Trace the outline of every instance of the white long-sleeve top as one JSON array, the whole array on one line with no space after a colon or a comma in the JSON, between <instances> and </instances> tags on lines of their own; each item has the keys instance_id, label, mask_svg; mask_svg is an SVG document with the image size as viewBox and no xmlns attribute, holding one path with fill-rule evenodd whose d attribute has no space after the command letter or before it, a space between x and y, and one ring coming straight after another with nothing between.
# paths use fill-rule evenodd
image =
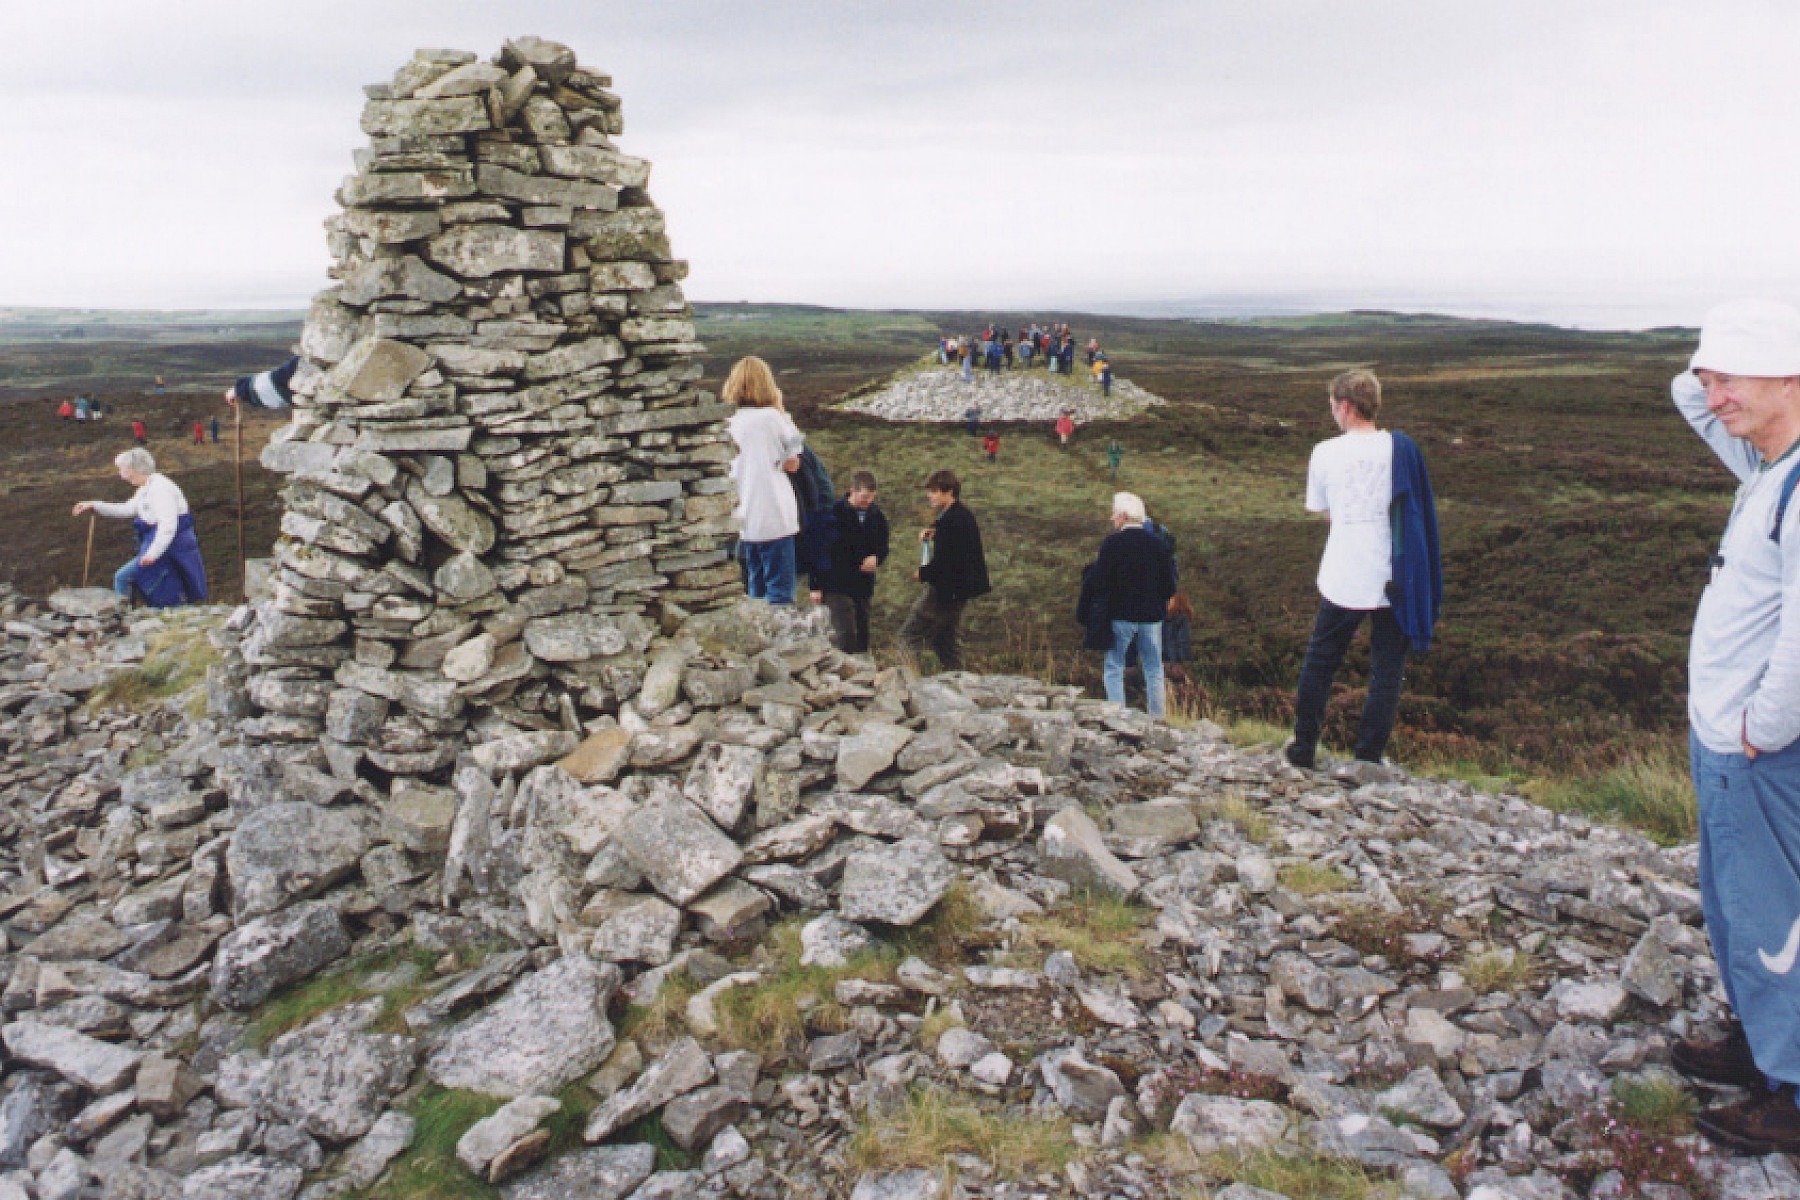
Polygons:
<instances>
[{"instance_id":1,"label":"white long-sleeve top","mask_svg":"<svg viewBox=\"0 0 1800 1200\"><path fill-rule=\"evenodd\" d=\"M739 499L734 515L741 521L740 540L749 543L769 542L799 533L799 515L792 487L780 465L804 447L804 438L788 414L774 408L741 408L729 419L728 430L739 451L731 467Z\"/></svg>"},{"instance_id":2,"label":"white long-sleeve top","mask_svg":"<svg viewBox=\"0 0 1800 1200\"><path fill-rule=\"evenodd\" d=\"M1792 454L1778 464L1766 464L1749 441L1731 436L1707 407L1704 388L1692 372L1674 378L1672 393L1678 411L1741 482L1720 548L1720 562L1701 598L1691 639L1689 667L1689 716L1699 741L1717 754L1738 754L1745 739L1760 751L1780 751L1800 737L1800 497L1786 508L1779 543L1771 538L1780 487L1796 460Z\"/></svg>"},{"instance_id":3,"label":"white long-sleeve top","mask_svg":"<svg viewBox=\"0 0 1800 1200\"><path fill-rule=\"evenodd\" d=\"M137 518L153 525L156 530L153 540L143 556L154 560L160 558L176 536L180 517L189 512L189 506L178 486L165 476L159 473L152 475L130 500L118 503L99 501L89 502L94 511L109 518Z\"/></svg>"}]
</instances>

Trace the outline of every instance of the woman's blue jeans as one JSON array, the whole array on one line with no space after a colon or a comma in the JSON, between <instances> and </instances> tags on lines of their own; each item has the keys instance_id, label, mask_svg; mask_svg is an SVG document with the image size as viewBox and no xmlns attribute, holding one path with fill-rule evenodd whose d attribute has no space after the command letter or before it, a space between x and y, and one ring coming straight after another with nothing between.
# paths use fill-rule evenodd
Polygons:
<instances>
[{"instance_id":1,"label":"woman's blue jeans","mask_svg":"<svg viewBox=\"0 0 1800 1200\"><path fill-rule=\"evenodd\" d=\"M1393 728L1402 685L1404 665L1411 644L1389 608L1357 610L1343 608L1321 598L1297 690L1294 742L1290 755L1310 762L1316 750L1334 677L1364 616L1371 616L1371 673L1354 752L1355 758L1379 763Z\"/></svg>"},{"instance_id":2,"label":"woman's blue jeans","mask_svg":"<svg viewBox=\"0 0 1800 1200\"><path fill-rule=\"evenodd\" d=\"M1138 662L1143 666L1148 714L1159 719L1164 716L1164 686L1161 643L1162 625L1161 621L1144 623L1115 620L1111 624L1112 639L1103 663L1103 681L1108 701L1125 704L1124 676L1128 651L1135 644Z\"/></svg>"},{"instance_id":3,"label":"woman's blue jeans","mask_svg":"<svg viewBox=\"0 0 1800 1200\"><path fill-rule=\"evenodd\" d=\"M794 600L796 577L795 536L764 542L741 542L741 549L747 569L747 592L750 598L765 600L772 604L791 605Z\"/></svg>"}]
</instances>

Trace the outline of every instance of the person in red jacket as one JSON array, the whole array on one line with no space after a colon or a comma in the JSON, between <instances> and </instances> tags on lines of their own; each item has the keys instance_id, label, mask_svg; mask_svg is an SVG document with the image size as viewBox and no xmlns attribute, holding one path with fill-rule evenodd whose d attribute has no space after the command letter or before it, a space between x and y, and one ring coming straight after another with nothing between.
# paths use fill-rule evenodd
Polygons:
<instances>
[{"instance_id":1,"label":"person in red jacket","mask_svg":"<svg viewBox=\"0 0 1800 1200\"><path fill-rule=\"evenodd\" d=\"M142 418L132 420L132 432L134 440L140 446L147 444L147 428Z\"/></svg>"},{"instance_id":2,"label":"person in red jacket","mask_svg":"<svg viewBox=\"0 0 1800 1200\"><path fill-rule=\"evenodd\" d=\"M199 445L205 444L206 436L204 423L200 420L196 420L193 424L192 429L192 435L194 444Z\"/></svg>"},{"instance_id":3,"label":"person in red jacket","mask_svg":"<svg viewBox=\"0 0 1800 1200\"><path fill-rule=\"evenodd\" d=\"M1066 410L1056 422L1054 428L1059 438L1061 445L1066 446L1075 429L1075 424L1072 417L1072 411Z\"/></svg>"},{"instance_id":4,"label":"person in red jacket","mask_svg":"<svg viewBox=\"0 0 1800 1200\"><path fill-rule=\"evenodd\" d=\"M984 436L983 446L990 464L996 462L1000 441L997 432L991 430Z\"/></svg>"}]
</instances>

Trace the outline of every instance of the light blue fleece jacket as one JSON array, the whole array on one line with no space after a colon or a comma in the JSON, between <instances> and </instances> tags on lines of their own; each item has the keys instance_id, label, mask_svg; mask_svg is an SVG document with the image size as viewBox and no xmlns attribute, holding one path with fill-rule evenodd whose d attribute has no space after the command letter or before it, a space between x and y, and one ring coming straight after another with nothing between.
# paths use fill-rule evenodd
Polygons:
<instances>
[{"instance_id":1,"label":"light blue fleece jacket","mask_svg":"<svg viewBox=\"0 0 1800 1200\"><path fill-rule=\"evenodd\" d=\"M1766 468L1758 451L1748 441L1731 436L1707 407L1704 388L1691 370L1675 377L1670 388L1678 411L1741 482L1720 549L1721 563L1704 592L1695 619L1689 658L1689 717L1695 733L1706 748L1718 754L1742 754L1744 739L1761 752L1779 751L1800 738L1800 496L1791 502L1784 516L1779 544L1771 538L1780 488L1796 457Z\"/></svg>"}]
</instances>

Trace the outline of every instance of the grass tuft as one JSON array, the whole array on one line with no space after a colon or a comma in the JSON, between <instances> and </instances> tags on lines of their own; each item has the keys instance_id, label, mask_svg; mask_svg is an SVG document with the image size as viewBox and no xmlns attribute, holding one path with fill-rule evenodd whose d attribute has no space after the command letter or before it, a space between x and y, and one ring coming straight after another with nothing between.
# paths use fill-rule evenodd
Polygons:
<instances>
[{"instance_id":1,"label":"grass tuft","mask_svg":"<svg viewBox=\"0 0 1800 1200\"><path fill-rule=\"evenodd\" d=\"M140 710L180 694L204 681L208 667L218 659L218 653L201 628L170 628L148 638L146 658L141 663L113 673L90 697L88 703L91 709L120 708Z\"/></svg>"},{"instance_id":2,"label":"grass tuft","mask_svg":"<svg viewBox=\"0 0 1800 1200\"><path fill-rule=\"evenodd\" d=\"M1686 758L1671 747L1643 751L1590 779L1561 778L1531 783L1525 789L1531 799L1553 810L1578 813L1609 822L1625 824L1640 829L1665 847L1697 838L1697 804Z\"/></svg>"},{"instance_id":3,"label":"grass tuft","mask_svg":"<svg viewBox=\"0 0 1800 1200\"><path fill-rule=\"evenodd\" d=\"M403 1023L404 1012L431 990L434 954L412 946L381 949L324 974L295 984L275 994L258 1009L244 1036L246 1044L260 1051L284 1033L308 1023L329 1010L380 994L386 1001L381 1014L371 1027L378 1032L408 1032ZM378 990L370 985L369 976L410 960L419 969L412 981Z\"/></svg>"},{"instance_id":4,"label":"grass tuft","mask_svg":"<svg viewBox=\"0 0 1800 1200\"><path fill-rule=\"evenodd\" d=\"M1018 950L1045 953L1061 950L1070 953L1083 970L1124 974L1137 979L1146 974L1145 948L1139 937L1151 914L1141 906L1108 893L1084 891L1071 894L1043 916L1026 918Z\"/></svg>"},{"instance_id":5,"label":"grass tuft","mask_svg":"<svg viewBox=\"0 0 1800 1200\"><path fill-rule=\"evenodd\" d=\"M1341 892L1355 888L1356 880L1335 866L1309 861L1302 861L1285 865L1278 870L1278 880L1281 886L1298 895L1308 897Z\"/></svg>"},{"instance_id":6,"label":"grass tuft","mask_svg":"<svg viewBox=\"0 0 1800 1200\"><path fill-rule=\"evenodd\" d=\"M1536 970L1530 956L1510 947L1489 946L1471 951L1458 965L1458 971L1471 989L1482 994L1516 992L1530 982Z\"/></svg>"},{"instance_id":7,"label":"grass tuft","mask_svg":"<svg viewBox=\"0 0 1800 1200\"><path fill-rule=\"evenodd\" d=\"M1696 1102L1692 1094L1677 1080L1661 1075L1628 1075L1615 1078L1612 1088L1618 1119L1646 1133L1666 1137L1683 1137L1693 1132Z\"/></svg>"},{"instance_id":8,"label":"grass tuft","mask_svg":"<svg viewBox=\"0 0 1800 1200\"><path fill-rule=\"evenodd\" d=\"M1202 1170L1211 1176L1233 1182L1240 1182L1282 1195L1290 1200L1383 1200L1400 1195L1396 1188L1374 1176L1358 1164L1308 1153L1283 1154L1268 1150L1245 1155L1215 1154L1203 1159Z\"/></svg>"},{"instance_id":9,"label":"grass tuft","mask_svg":"<svg viewBox=\"0 0 1800 1200\"><path fill-rule=\"evenodd\" d=\"M991 1110L928 1085L914 1090L900 1110L883 1118L865 1121L853 1134L848 1155L852 1166L862 1171L893 1170L909 1168L939 1169L951 1155L972 1155L991 1165L1002 1176L1013 1178L1060 1170L1081 1153L1072 1138L1069 1120L1061 1117L1050 1118Z\"/></svg>"},{"instance_id":10,"label":"grass tuft","mask_svg":"<svg viewBox=\"0 0 1800 1200\"><path fill-rule=\"evenodd\" d=\"M853 957L847 964L837 967L801 965L800 918L795 917L773 926L766 944L770 960L762 979L755 984L727 990L718 1000L719 1039L725 1044L754 1051L765 1056L802 1053L809 1034L840 1032L847 1016L833 994L837 982L850 977L887 981L899 959L893 947L878 946Z\"/></svg>"},{"instance_id":11,"label":"grass tuft","mask_svg":"<svg viewBox=\"0 0 1800 1200\"><path fill-rule=\"evenodd\" d=\"M1246 840L1259 845L1268 845L1274 838L1274 829L1266 813L1240 792L1233 790L1222 793L1210 801L1205 819L1226 821L1236 827Z\"/></svg>"},{"instance_id":12,"label":"grass tuft","mask_svg":"<svg viewBox=\"0 0 1800 1200\"><path fill-rule=\"evenodd\" d=\"M455 1145L471 1125L495 1112L505 1102L497 1098L427 1083L408 1110L416 1122L413 1144L372 1187L359 1194L358 1200L491 1200L499 1194L496 1189L471 1174L455 1157Z\"/></svg>"}]
</instances>

